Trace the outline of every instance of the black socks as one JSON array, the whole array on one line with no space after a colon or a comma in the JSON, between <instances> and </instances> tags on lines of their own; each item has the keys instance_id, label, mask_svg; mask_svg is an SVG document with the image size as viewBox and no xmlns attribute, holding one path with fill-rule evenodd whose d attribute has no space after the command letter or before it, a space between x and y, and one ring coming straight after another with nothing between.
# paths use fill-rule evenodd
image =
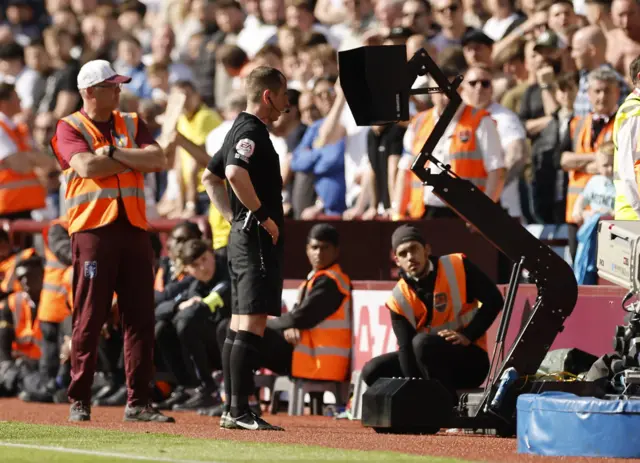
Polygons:
<instances>
[{"instance_id":1,"label":"black socks","mask_svg":"<svg viewBox=\"0 0 640 463\"><path fill-rule=\"evenodd\" d=\"M231 386L230 414L234 418L242 415L249 410L248 402L248 398L253 392L254 381L253 379L254 369L259 363L260 349L262 337L247 331L237 331L230 356ZM227 389L225 380L225 393ZM227 347L225 340L225 350Z\"/></svg>"},{"instance_id":2,"label":"black socks","mask_svg":"<svg viewBox=\"0 0 640 463\"><path fill-rule=\"evenodd\" d=\"M223 374L225 399L224 404L224 412L230 412L232 379L231 370L231 357L232 349L237 332L228 328L221 355Z\"/></svg>"}]
</instances>

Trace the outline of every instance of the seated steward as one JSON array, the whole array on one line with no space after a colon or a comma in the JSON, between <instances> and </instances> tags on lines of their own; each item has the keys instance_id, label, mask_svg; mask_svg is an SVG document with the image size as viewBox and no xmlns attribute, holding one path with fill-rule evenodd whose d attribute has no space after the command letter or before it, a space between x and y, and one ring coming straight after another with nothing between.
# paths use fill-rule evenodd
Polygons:
<instances>
[{"instance_id":1,"label":"seated steward","mask_svg":"<svg viewBox=\"0 0 640 463\"><path fill-rule=\"evenodd\" d=\"M55 379L59 368L59 348L61 343L60 326L63 321L72 314L68 304L69 295L65 285L65 274L71 266L72 253L70 236L68 232L68 223L63 217L50 222L44 230L42 235L44 244L45 260L43 287L38 308L38 318L43 336L42 347L42 356L40 360L40 372L44 378Z\"/></svg>"},{"instance_id":2,"label":"seated steward","mask_svg":"<svg viewBox=\"0 0 640 463\"><path fill-rule=\"evenodd\" d=\"M0 299L7 297L7 295L16 291L22 291L17 277L15 271L18 263L35 255L37 251L33 248L29 248L18 250L12 249L9 235L4 229L0 229Z\"/></svg>"},{"instance_id":3,"label":"seated steward","mask_svg":"<svg viewBox=\"0 0 640 463\"><path fill-rule=\"evenodd\" d=\"M430 256L431 249L418 229L410 225L401 225L392 235L392 245L401 277L386 305L391 312L392 327L397 338L399 347L398 352L384 354L369 361L362 370L363 381L371 387L381 377L412 377L438 380L452 395L452 401L457 402L456 390L480 386L488 373L490 364L487 349L487 332L503 306L503 297L495 284L478 268L462 254L452 254L439 257Z\"/></svg>"},{"instance_id":4,"label":"seated steward","mask_svg":"<svg viewBox=\"0 0 640 463\"><path fill-rule=\"evenodd\" d=\"M37 309L41 291L44 271L42 260L36 255L20 262L15 269L15 275L24 291L10 294L8 298L0 303L0 395L11 395L17 393L22 384L22 380L29 374L33 373L37 374L39 361L41 354L39 345L42 340L42 335L37 317Z\"/></svg>"},{"instance_id":5,"label":"seated steward","mask_svg":"<svg viewBox=\"0 0 640 463\"><path fill-rule=\"evenodd\" d=\"M160 258L154 286L155 294L155 305L171 300L187 289L193 281L193 277L185 274L180 263L177 259L176 251L176 247L192 239L202 239L202 233L197 224L187 221L178 224L173 228L167 241L168 251L168 256L164 256Z\"/></svg>"},{"instance_id":6,"label":"seated steward","mask_svg":"<svg viewBox=\"0 0 640 463\"><path fill-rule=\"evenodd\" d=\"M264 366L279 374L286 374L294 377L314 380L343 381L347 380L349 375L352 340L352 308L351 281L338 264L339 252L339 233L333 226L328 224L317 224L311 229L307 239L306 254L313 269L299 289L298 303L287 313L278 318L268 320L264 339L269 347L265 352L265 361Z\"/></svg>"},{"instance_id":7,"label":"seated steward","mask_svg":"<svg viewBox=\"0 0 640 463\"><path fill-rule=\"evenodd\" d=\"M198 238L183 244L179 250L179 257L187 274L194 278L188 289L180 294L172 305L162 304L156 309L156 342L166 366L176 378L178 386L168 399L158 405L160 409L191 410L213 407L221 402L217 385L212 376L213 370L221 368L220 350L216 341L216 330L221 321L230 319L231 296L230 281L226 260L214 254L211 244ZM199 384L193 395L187 394L185 389L189 380L182 358L181 349L185 351L195 370ZM173 342L177 338L179 343Z\"/></svg>"}]
</instances>

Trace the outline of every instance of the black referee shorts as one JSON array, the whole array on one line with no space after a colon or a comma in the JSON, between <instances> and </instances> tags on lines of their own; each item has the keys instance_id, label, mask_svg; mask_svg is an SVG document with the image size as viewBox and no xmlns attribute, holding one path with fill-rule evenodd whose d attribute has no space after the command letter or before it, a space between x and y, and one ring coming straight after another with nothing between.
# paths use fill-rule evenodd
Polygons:
<instances>
[{"instance_id":1,"label":"black referee shorts","mask_svg":"<svg viewBox=\"0 0 640 463\"><path fill-rule=\"evenodd\" d=\"M232 224L227 250L232 292L232 314L243 315L266 315L277 316L281 315L283 282L282 274L284 251L282 234L279 239L278 244L274 246L268 233L256 223L247 231L242 230L243 222L237 222ZM262 254L264 265L262 269L260 254Z\"/></svg>"}]
</instances>

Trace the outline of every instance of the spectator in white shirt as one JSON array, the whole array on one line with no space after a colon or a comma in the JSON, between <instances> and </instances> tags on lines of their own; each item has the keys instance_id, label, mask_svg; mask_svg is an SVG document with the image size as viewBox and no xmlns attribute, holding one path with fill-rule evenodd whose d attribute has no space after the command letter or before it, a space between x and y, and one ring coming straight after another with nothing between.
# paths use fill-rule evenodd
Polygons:
<instances>
[{"instance_id":1,"label":"spectator in white shirt","mask_svg":"<svg viewBox=\"0 0 640 463\"><path fill-rule=\"evenodd\" d=\"M461 96L464 102L474 107L487 110L496 124L502 148L505 156L504 161L506 171L504 187L501 197L502 206L507 210L512 217L520 219L522 215L518 185L520 177L530 157L530 152L527 141L526 130L516 114L498 103L493 102L492 73L488 67L481 65L472 66L466 73L462 86Z\"/></svg>"},{"instance_id":2,"label":"spectator in white shirt","mask_svg":"<svg viewBox=\"0 0 640 463\"><path fill-rule=\"evenodd\" d=\"M504 157L499 135L494 121L488 116L482 118L475 131L476 145L482 154L484 169L487 175L485 193L496 202L500 199L504 183L505 166ZM437 159L445 165L451 164L450 153L452 141L458 128L458 123L467 105L461 104L445 132L438 142L432 154ZM427 205L425 218L458 217L432 191L432 187L426 186L424 190L425 204ZM415 158L412 149L416 133L411 126L406 132L403 142L405 155L401 159L398 165L399 184L403 183L406 173ZM432 95L434 106L433 110L434 126L449 102L449 98L443 93L437 93ZM439 173L441 169L430 164L431 173ZM465 81L464 85L477 85L477 83ZM438 85L432 81L431 86ZM396 201L399 195L396 193ZM459 132L461 137L463 132Z\"/></svg>"}]
</instances>

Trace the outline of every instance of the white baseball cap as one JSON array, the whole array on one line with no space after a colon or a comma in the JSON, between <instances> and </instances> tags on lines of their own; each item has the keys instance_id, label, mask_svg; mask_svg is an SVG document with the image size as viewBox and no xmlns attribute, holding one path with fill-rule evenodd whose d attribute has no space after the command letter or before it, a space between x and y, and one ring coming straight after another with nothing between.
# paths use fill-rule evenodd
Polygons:
<instances>
[{"instance_id":1,"label":"white baseball cap","mask_svg":"<svg viewBox=\"0 0 640 463\"><path fill-rule=\"evenodd\" d=\"M131 81L131 77L129 77L117 74L108 61L104 60L92 60L83 65L80 70L77 79L77 83L78 89L85 89L104 82L114 83L116 84L127 83Z\"/></svg>"}]
</instances>

